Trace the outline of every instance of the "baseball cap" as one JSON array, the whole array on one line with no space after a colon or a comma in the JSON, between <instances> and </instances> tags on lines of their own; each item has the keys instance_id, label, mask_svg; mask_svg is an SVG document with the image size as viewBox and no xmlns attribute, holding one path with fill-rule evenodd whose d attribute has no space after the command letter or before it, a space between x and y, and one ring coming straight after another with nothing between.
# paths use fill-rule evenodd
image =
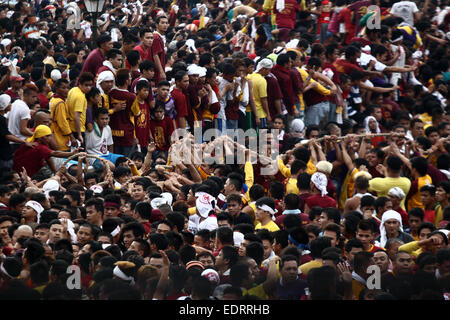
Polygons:
<instances>
[{"instance_id":1,"label":"baseball cap","mask_svg":"<svg viewBox=\"0 0 450 320\"><path fill-rule=\"evenodd\" d=\"M11 101L11 97L7 94L4 94L0 95L0 110L5 110L7 108Z\"/></svg>"}]
</instances>

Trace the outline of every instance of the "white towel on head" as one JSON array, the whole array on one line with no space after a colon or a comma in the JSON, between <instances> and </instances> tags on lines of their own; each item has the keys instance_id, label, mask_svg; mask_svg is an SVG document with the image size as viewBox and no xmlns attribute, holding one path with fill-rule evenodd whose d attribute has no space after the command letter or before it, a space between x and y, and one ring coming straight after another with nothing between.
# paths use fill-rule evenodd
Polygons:
<instances>
[{"instance_id":1,"label":"white towel on head","mask_svg":"<svg viewBox=\"0 0 450 320\"><path fill-rule=\"evenodd\" d=\"M397 219L395 220L399 221L400 226L399 230L403 232L402 219L400 214L394 210L389 210L385 212L384 212L382 216L382 220L380 226L380 245L384 248L387 241L387 236L386 229L384 225L384 223L388 220L393 219Z\"/></svg>"}]
</instances>

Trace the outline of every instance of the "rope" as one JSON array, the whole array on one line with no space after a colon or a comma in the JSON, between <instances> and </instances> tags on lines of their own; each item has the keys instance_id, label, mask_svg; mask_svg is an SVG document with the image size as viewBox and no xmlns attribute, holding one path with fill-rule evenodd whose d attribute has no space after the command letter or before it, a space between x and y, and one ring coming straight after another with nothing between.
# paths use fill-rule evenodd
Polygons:
<instances>
[{"instance_id":1,"label":"rope","mask_svg":"<svg viewBox=\"0 0 450 320\"><path fill-rule=\"evenodd\" d=\"M63 165L65 166L70 160L72 160L82 154L84 152L79 152L81 153L77 153L73 155L66 159L66 160ZM104 159L100 157L96 155L86 154L86 156L90 158L94 158L100 160Z\"/></svg>"}]
</instances>

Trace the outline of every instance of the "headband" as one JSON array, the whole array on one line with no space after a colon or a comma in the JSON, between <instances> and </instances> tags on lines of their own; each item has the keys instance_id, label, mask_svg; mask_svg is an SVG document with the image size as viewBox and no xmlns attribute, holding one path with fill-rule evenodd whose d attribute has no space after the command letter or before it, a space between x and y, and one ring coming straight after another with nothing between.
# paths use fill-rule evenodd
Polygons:
<instances>
[{"instance_id":1,"label":"headband","mask_svg":"<svg viewBox=\"0 0 450 320\"><path fill-rule=\"evenodd\" d=\"M114 208L120 209L120 205L118 203L112 202L105 202L104 205L105 209L107 207L116 207Z\"/></svg>"},{"instance_id":2,"label":"headband","mask_svg":"<svg viewBox=\"0 0 450 320\"><path fill-rule=\"evenodd\" d=\"M119 278L126 281L130 281L130 284L133 285L135 284L134 278L132 276L128 276L125 274L123 272L118 266L116 266L113 271L113 274Z\"/></svg>"},{"instance_id":3,"label":"headband","mask_svg":"<svg viewBox=\"0 0 450 320\"><path fill-rule=\"evenodd\" d=\"M298 242L290 235L288 235L288 240L297 247L303 250L309 250L309 248L308 244L302 244Z\"/></svg>"},{"instance_id":4,"label":"headband","mask_svg":"<svg viewBox=\"0 0 450 320\"><path fill-rule=\"evenodd\" d=\"M265 204L262 205L257 205L256 207L259 209L269 212L272 216L272 220L275 220L274 214L278 212L275 208L275 210L269 206Z\"/></svg>"},{"instance_id":5,"label":"headband","mask_svg":"<svg viewBox=\"0 0 450 320\"><path fill-rule=\"evenodd\" d=\"M110 235L114 237L121 232L119 231L121 230L119 225L109 234L112 234Z\"/></svg>"}]
</instances>

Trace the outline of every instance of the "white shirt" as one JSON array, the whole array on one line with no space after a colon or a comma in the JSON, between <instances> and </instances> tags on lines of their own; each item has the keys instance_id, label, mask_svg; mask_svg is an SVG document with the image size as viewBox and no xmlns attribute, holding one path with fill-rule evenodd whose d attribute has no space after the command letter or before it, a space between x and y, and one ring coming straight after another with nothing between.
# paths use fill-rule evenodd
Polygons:
<instances>
[{"instance_id":1,"label":"white shirt","mask_svg":"<svg viewBox=\"0 0 450 320\"><path fill-rule=\"evenodd\" d=\"M86 149L88 154L92 154L101 156L102 155L109 155L108 146L113 145L113 142L111 129L108 124L105 128L103 128L101 137L98 136L94 129L90 132L86 132L85 137ZM96 159L91 159L94 161Z\"/></svg>"},{"instance_id":2,"label":"white shirt","mask_svg":"<svg viewBox=\"0 0 450 320\"><path fill-rule=\"evenodd\" d=\"M404 23L405 22L411 26L414 26L414 13L419 12L419 10L414 2L410 1L401 1L396 3L391 7L390 13L400 17L404 19Z\"/></svg>"},{"instance_id":3,"label":"white shirt","mask_svg":"<svg viewBox=\"0 0 450 320\"><path fill-rule=\"evenodd\" d=\"M11 109L7 116L5 116L8 120L8 128L9 132L19 138L24 140L28 138L28 136L24 136L20 131L20 121L26 119L30 120L31 118L30 110L27 104L23 100L18 99L12 104Z\"/></svg>"}]
</instances>

